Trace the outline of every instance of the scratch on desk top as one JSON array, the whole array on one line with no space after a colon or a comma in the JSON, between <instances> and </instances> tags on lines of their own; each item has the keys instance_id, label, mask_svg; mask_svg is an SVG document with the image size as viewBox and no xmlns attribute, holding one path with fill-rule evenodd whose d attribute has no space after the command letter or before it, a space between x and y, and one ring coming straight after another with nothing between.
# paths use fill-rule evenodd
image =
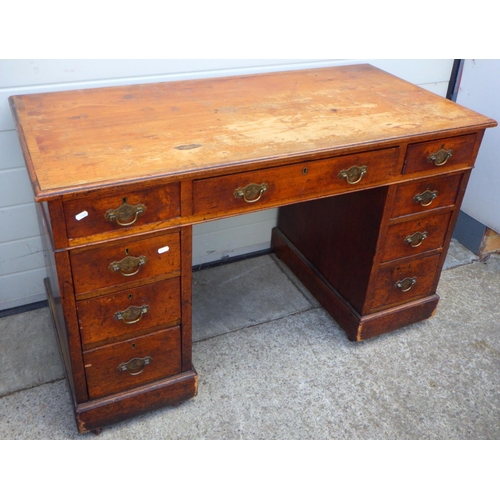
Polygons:
<instances>
[{"instance_id":1,"label":"scratch on desk top","mask_svg":"<svg viewBox=\"0 0 500 500\"><path fill-rule=\"evenodd\" d=\"M185 145L181 145L174 147L174 149L181 150L188 150L198 148L203 146L200 144L187 144Z\"/></svg>"}]
</instances>

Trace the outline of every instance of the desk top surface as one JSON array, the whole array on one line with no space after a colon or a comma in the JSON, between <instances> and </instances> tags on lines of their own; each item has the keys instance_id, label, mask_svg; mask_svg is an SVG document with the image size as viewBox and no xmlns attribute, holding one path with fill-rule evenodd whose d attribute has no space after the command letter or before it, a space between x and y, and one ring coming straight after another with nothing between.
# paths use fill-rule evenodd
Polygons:
<instances>
[{"instance_id":1,"label":"desk top surface","mask_svg":"<svg viewBox=\"0 0 500 500\"><path fill-rule=\"evenodd\" d=\"M242 76L158 83L14 96L10 100L37 200L48 199L72 192L125 182L161 177L200 177L222 173L252 164L265 166L321 156L397 142L403 139L422 136L423 140L440 133L459 134L495 126L495 121L368 65L346 66Z\"/></svg>"}]
</instances>

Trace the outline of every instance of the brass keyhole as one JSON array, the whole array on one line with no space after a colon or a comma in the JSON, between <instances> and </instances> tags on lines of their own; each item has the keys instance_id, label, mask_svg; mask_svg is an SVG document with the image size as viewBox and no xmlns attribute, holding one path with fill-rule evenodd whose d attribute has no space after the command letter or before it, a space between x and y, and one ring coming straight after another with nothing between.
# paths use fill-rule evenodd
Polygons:
<instances>
[{"instance_id":1,"label":"brass keyhole","mask_svg":"<svg viewBox=\"0 0 500 500\"><path fill-rule=\"evenodd\" d=\"M129 294L128 298L130 299L128 300L132 300L133 296L133 294Z\"/></svg>"},{"instance_id":2,"label":"brass keyhole","mask_svg":"<svg viewBox=\"0 0 500 500\"><path fill-rule=\"evenodd\" d=\"M304 167L302 171L302 172L303 175L307 175L308 171L308 168L306 167Z\"/></svg>"}]
</instances>

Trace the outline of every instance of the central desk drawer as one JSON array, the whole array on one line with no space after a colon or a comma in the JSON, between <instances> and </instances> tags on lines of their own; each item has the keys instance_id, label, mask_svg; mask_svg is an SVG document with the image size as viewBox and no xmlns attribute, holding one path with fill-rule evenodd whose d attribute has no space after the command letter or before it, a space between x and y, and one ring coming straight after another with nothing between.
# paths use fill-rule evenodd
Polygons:
<instances>
[{"instance_id":1,"label":"central desk drawer","mask_svg":"<svg viewBox=\"0 0 500 500\"><path fill-rule=\"evenodd\" d=\"M128 283L132 284L136 281L151 277L178 271L180 270L180 234L176 232L153 237L123 239L112 244L90 248L74 250L70 252L70 257L76 295L104 288Z\"/></svg>"},{"instance_id":2,"label":"central desk drawer","mask_svg":"<svg viewBox=\"0 0 500 500\"><path fill-rule=\"evenodd\" d=\"M393 177L399 174L400 169L398 164L399 148L390 148L375 151L297 164L199 180L193 183L194 214L199 216L208 215L237 213L287 204L376 185L382 183L387 183Z\"/></svg>"},{"instance_id":3,"label":"central desk drawer","mask_svg":"<svg viewBox=\"0 0 500 500\"><path fill-rule=\"evenodd\" d=\"M178 321L181 315L180 302L180 278L174 279L134 288L120 292L77 302L77 307L82 343L86 345L109 341L148 330Z\"/></svg>"}]
</instances>

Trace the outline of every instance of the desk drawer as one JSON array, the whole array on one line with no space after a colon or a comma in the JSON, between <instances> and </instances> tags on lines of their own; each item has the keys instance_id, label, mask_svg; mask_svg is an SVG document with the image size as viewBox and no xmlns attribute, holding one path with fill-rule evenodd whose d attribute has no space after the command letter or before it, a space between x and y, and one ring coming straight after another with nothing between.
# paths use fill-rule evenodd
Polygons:
<instances>
[{"instance_id":1,"label":"desk drawer","mask_svg":"<svg viewBox=\"0 0 500 500\"><path fill-rule=\"evenodd\" d=\"M394 176L398 175L399 165L398 166L399 151L398 147L346 156L248 172L195 181L193 185L194 215L229 214L276 206L371 186L388 182Z\"/></svg>"},{"instance_id":2,"label":"desk drawer","mask_svg":"<svg viewBox=\"0 0 500 500\"><path fill-rule=\"evenodd\" d=\"M181 334L178 326L152 334L88 351L83 353L88 390L90 398L96 398L112 394L180 373L181 369Z\"/></svg>"},{"instance_id":3,"label":"desk drawer","mask_svg":"<svg viewBox=\"0 0 500 500\"><path fill-rule=\"evenodd\" d=\"M442 247L447 231L452 212L447 212L429 216L407 222L395 224L389 227L388 232L381 250L382 262L388 261L400 258L407 257Z\"/></svg>"},{"instance_id":4,"label":"desk drawer","mask_svg":"<svg viewBox=\"0 0 500 500\"><path fill-rule=\"evenodd\" d=\"M401 185L397 187L391 217L396 217L416 213L424 212L436 208L447 206L453 206L459 193L462 175L456 175L426 179L408 184Z\"/></svg>"},{"instance_id":5,"label":"desk drawer","mask_svg":"<svg viewBox=\"0 0 500 500\"><path fill-rule=\"evenodd\" d=\"M399 263L384 265L381 266L376 280L376 288L372 305L372 311L402 303L405 303L418 298L426 296L434 292L435 275L440 258L440 254L411 261L403 264Z\"/></svg>"},{"instance_id":6,"label":"desk drawer","mask_svg":"<svg viewBox=\"0 0 500 500\"><path fill-rule=\"evenodd\" d=\"M139 280L180 270L180 236L177 232L153 237L123 239L117 242L103 246L71 251L70 256L76 295L99 289L128 283L132 285Z\"/></svg>"},{"instance_id":7,"label":"desk drawer","mask_svg":"<svg viewBox=\"0 0 500 500\"><path fill-rule=\"evenodd\" d=\"M179 321L181 316L180 301L180 278L169 280L130 289L120 292L77 302L77 307L82 343L86 345L107 341L127 336Z\"/></svg>"},{"instance_id":8,"label":"desk drawer","mask_svg":"<svg viewBox=\"0 0 500 500\"><path fill-rule=\"evenodd\" d=\"M114 190L112 195L101 194L78 197L74 200L64 202L64 208L68 238L77 238L119 229L126 230L127 228L140 226L148 223L166 220L180 216L180 183L172 183L166 185L153 187L136 191Z\"/></svg>"},{"instance_id":9,"label":"desk drawer","mask_svg":"<svg viewBox=\"0 0 500 500\"><path fill-rule=\"evenodd\" d=\"M409 145L407 151L403 172L405 174L451 166L456 168L472 166L474 148L476 141L476 134L461 136Z\"/></svg>"}]
</instances>

